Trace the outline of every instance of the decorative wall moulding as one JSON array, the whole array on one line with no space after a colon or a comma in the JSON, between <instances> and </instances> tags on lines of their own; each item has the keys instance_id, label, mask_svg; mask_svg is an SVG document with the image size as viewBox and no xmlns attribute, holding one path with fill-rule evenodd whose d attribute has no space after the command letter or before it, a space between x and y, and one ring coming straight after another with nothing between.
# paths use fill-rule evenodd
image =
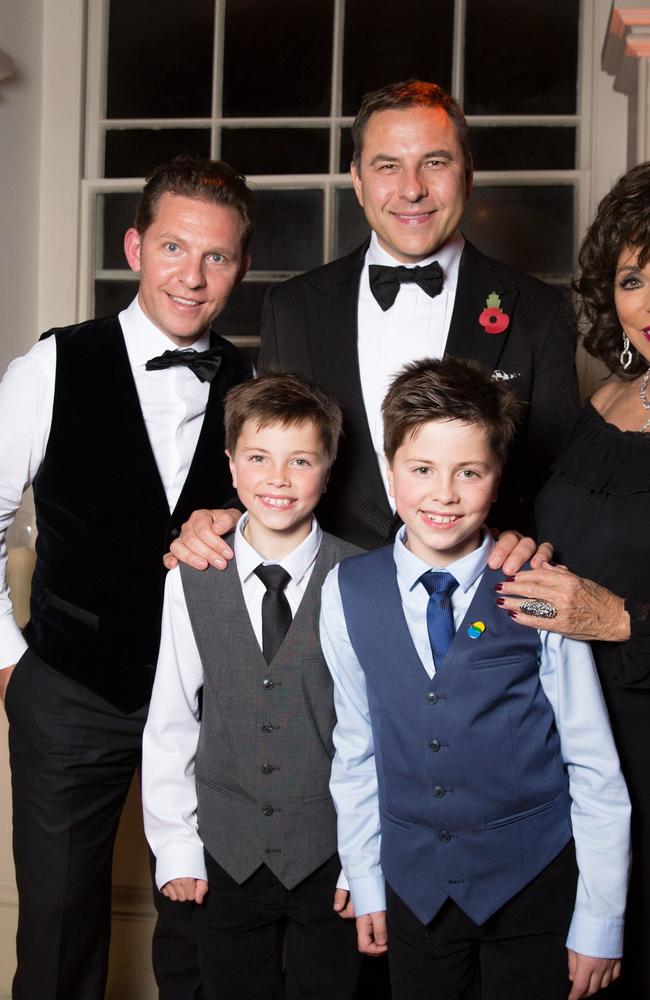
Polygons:
<instances>
[{"instance_id":1,"label":"decorative wall moulding","mask_svg":"<svg viewBox=\"0 0 650 1000\"><path fill-rule=\"evenodd\" d=\"M638 59L650 58L650 0L643 4L634 6L615 3L612 8L602 54L602 66L605 71L614 77L614 89L619 92L629 94L636 85Z\"/></svg>"},{"instance_id":2,"label":"decorative wall moulding","mask_svg":"<svg viewBox=\"0 0 650 1000\"><path fill-rule=\"evenodd\" d=\"M0 81L7 80L15 75L15 66L13 61L7 54L0 50Z\"/></svg>"}]
</instances>

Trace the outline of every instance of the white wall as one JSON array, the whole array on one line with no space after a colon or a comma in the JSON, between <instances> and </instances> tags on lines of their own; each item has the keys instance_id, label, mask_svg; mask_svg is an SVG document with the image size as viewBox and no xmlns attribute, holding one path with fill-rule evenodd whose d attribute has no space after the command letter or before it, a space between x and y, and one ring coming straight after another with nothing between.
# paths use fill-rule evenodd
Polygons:
<instances>
[{"instance_id":1,"label":"white wall","mask_svg":"<svg viewBox=\"0 0 650 1000\"><path fill-rule=\"evenodd\" d=\"M40 156L43 0L4 0L0 5L0 48L14 60L16 77L0 82L0 299L2 303L2 329L0 333L0 368L4 371L9 360L35 340L37 335Z\"/></svg>"}]
</instances>

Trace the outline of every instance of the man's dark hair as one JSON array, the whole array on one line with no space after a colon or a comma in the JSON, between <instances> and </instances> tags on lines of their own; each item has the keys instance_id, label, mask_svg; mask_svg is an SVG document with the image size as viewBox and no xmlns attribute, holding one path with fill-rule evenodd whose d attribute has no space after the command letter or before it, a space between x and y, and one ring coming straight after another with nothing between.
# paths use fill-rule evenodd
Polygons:
<instances>
[{"instance_id":1,"label":"man's dark hair","mask_svg":"<svg viewBox=\"0 0 650 1000\"><path fill-rule=\"evenodd\" d=\"M166 193L197 199L234 208L240 216L243 226L243 253L247 250L254 223L254 200L245 178L225 162L187 156L179 156L174 159L156 167L147 179L136 212L135 227L142 236L154 220L158 200Z\"/></svg>"},{"instance_id":2,"label":"man's dark hair","mask_svg":"<svg viewBox=\"0 0 650 1000\"><path fill-rule=\"evenodd\" d=\"M315 426L320 437L330 465L335 461L342 425L342 414L338 402L318 386L294 375L284 374L265 374L256 379L239 384L229 391L225 399L225 441L227 450L233 455L244 424L248 419L255 422L258 430L273 424L279 424L283 426L298 425L310 420Z\"/></svg>"},{"instance_id":3,"label":"man's dark hair","mask_svg":"<svg viewBox=\"0 0 650 1000\"><path fill-rule=\"evenodd\" d=\"M584 348L595 357L603 361L610 371L623 379L636 377L647 369L647 361L632 348L633 361L626 371L620 364L622 335L614 298L617 265L621 252L627 248L638 251L637 265L642 270L650 258L650 161L636 166L621 177L612 189L600 202L595 219L588 230L579 252L579 274L571 286L578 295L577 306L578 319L582 318L588 326L583 339Z\"/></svg>"},{"instance_id":4,"label":"man's dark hair","mask_svg":"<svg viewBox=\"0 0 650 1000\"><path fill-rule=\"evenodd\" d=\"M438 84L419 80L409 80L404 82L394 83L365 95L352 127L352 133L354 145L353 159L356 169L360 171L360 163L365 133L371 116L378 112L388 110L400 110L419 106L423 107L440 108L447 113L455 130L462 152L466 172L470 169L472 161L469 143L469 132L464 114L459 104Z\"/></svg>"},{"instance_id":5,"label":"man's dark hair","mask_svg":"<svg viewBox=\"0 0 650 1000\"><path fill-rule=\"evenodd\" d=\"M445 359L425 359L406 365L392 382L382 405L384 428L384 449L388 461L392 462L399 447L425 424L434 421L458 421L483 427L487 433L490 446L503 468L518 424L521 403L503 385L491 378L489 373L476 362L452 358Z\"/></svg>"}]
</instances>

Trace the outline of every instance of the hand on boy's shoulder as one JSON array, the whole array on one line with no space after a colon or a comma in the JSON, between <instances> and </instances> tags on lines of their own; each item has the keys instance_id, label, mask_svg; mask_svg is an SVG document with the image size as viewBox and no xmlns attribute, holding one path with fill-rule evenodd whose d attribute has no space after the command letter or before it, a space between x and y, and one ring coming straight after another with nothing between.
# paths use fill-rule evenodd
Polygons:
<instances>
[{"instance_id":1,"label":"hand on boy's shoulder","mask_svg":"<svg viewBox=\"0 0 650 1000\"><path fill-rule=\"evenodd\" d=\"M607 987L620 976L621 966L620 959L597 958L580 954L568 949L569 975L572 985L568 1000L580 1000L584 997L590 997Z\"/></svg>"},{"instance_id":2,"label":"hand on boy's shoulder","mask_svg":"<svg viewBox=\"0 0 650 1000\"><path fill-rule=\"evenodd\" d=\"M188 877L184 877L171 880L164 884L160 891L168 898L173 901L182 902L194 902L198 904L202 903L208 890L208 884L207 880Z\"/></svg>"},{"instance_id":3,"label":"hand on boy's shoulder","mask_svg":"<svg viewBox=\"0 0 650 1000\"><path fill-rule=\"evenodd\" d=\"M388 951L386 916L385 911L376 911L356 918L357 940L358 950L363 954L371 956L378 956Z\"/></svg>"},{"instance_id":4,"label":"hand on boy's shoulder","mask_svg":"<svg viewBox=\"0 0 650 1000\"><path fill-rule=\"evenodd\" d=\"M180 536L171 544L170 551L162 559L167 569L174 569L180 562L200 570L205 570L210 565L221 570L226 569L228 563L234 556L232 548L221 538L234 530L241 516L241 511L233 508L220 510L198 510L193 512L188 521L182 525Z\"/></svg>"}]
</instances>

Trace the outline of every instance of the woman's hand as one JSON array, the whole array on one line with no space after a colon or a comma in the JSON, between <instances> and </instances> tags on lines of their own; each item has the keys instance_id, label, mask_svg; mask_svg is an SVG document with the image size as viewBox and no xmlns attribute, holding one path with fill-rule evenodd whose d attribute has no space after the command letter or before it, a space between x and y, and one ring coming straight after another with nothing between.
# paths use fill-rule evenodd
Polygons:
<instances>
[{"instance_id":1,"label":"woman's hand","mask_svg":"<svg viewBox=\"0 0 650 1000\"><path fill-rule=\"evenodd\" d=\"M624 641L630 638L630 619L625 609L623 599L593 581L579 577L564 566L554 565L544 562L540 568L520 572L503 583L496 585L498 605L521 624L563 634L570 638L591 641ZM534 615L521 610L522 601L527 599L548 602L558 612L555 617L550 618Z\"/></svg>"}]
</instances>

